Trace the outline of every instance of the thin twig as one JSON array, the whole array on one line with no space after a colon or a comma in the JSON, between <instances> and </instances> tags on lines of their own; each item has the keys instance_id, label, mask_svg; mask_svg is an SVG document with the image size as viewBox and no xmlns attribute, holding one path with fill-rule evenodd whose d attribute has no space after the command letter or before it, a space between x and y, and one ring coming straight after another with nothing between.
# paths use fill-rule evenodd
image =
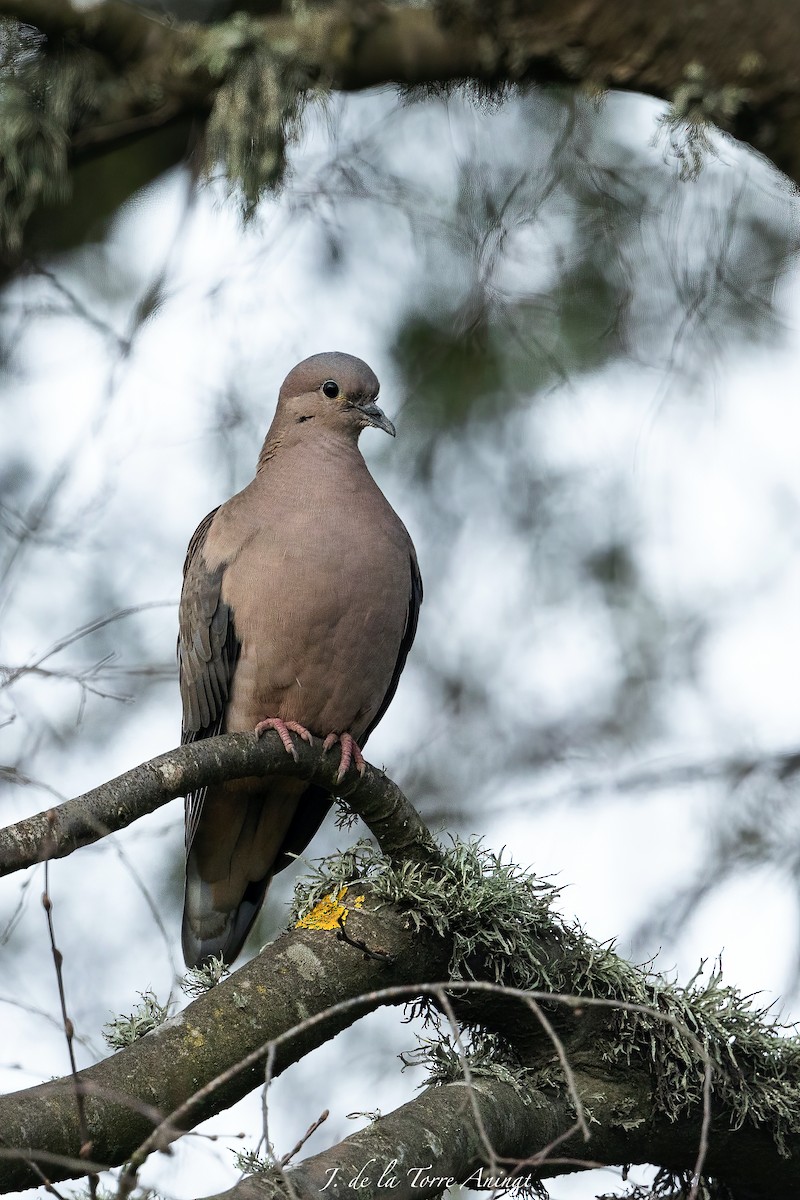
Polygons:
<instances>
[{"instance_id":1,"label":"thin twig","mask_svg":"<svg viewBox=\"0 0 800 1200\"><path fill-rule=\"evenodd\" d=\"M0 1160L16 1162L21 1160L35 1170L35 1162L45 1162L81 1175L88 1171L97 1172L108 1170L113 1164L99 1163L92 1160L87 1161L73 1156L59 1154L40 1148L20 1148L6 1145L0 1146Z\"/></svg>"},{"instance_id":2,"label":"thin twig","mask_svg":"<svg viewBox=\"0 0 800 1200\"><path fill-rule=\"evenodd\" d=\"M75 315L98 332L115 343L122 354L130 354L131 347L130 342L119 334L112 325L97 314L82 301L74 291L70 289L54 271L35 260L30 260L27 265L27 270L30 275L35 275L47 280L50 284L69 304L71 311L70 315Z\"/></svg>"},{"instance_id":3,"label":"thin twig","mask_svg":"<svg viewBox=\"0 0 800 1200\"><path fill-rule=\"evenodd\" d=\"M46 914L51 948L56 974L63 1025L74 1086L81 1142L79 1157L88 1158L92 1151L86 1119L84 1095L79 1083L73 1042L74 1038L74 1027L72 1021L68 1015L63 978L63 955L56 945L52 912L52 902L49 892L49 862L45 862L45 886L42 898L42 904ZM90 1172L88 1176L91 1199L96 1200L98 1179L96 1174Z\"/></svg>"},{"instance_id":4,"label":"thin twig","mask_svg":"<svg viewBox=\"0 0 800 1200\"><path fill-rule=\"evenodd\" d=\"M290 1200L300 1200L290 1176L284 1171L282 1161L276 1163L276 1156L269 1135L268 1118L269 1114L268 1105L268 1093L274 1074L277 1045L274 1041L269 1047L265 1067L265 1079L262 1091L262 1137L268 1154L277 1167L279 1171Z\"/></svg>"},{"instance_id":5,"label":"thin twig","mask_svg":"<svg viewBox=\"0 0 800 1200\"><path fill-rule=\"evenodd\" d=\"M383 962L390 964L394 962L393 956L386 951L370 949L362 939L353 938L346 930L345 925L346 915L341 915L338 920L338 930L336 934L336 939L359 950L363 953L365 958Z\"/></svg>"},{"instance_id":6,"label":"thin twig","mask_svg":"<svg viewBox=\"0 0 800 1200\"><path fill-rule=\"evenodd\" d=\"M330 1114L328 1109L325 1109L317 1119L309 1127L306 1132L291 1150L280 1159L279 1166L282 1168L286 1166L295 1155L299 1152L309 1139L316 1131L328 1118Z\"/></svg>"},{"instance_id":7,"label":"thin twig","mask_svg":"<svg viewBox=\"0 0 800 1200\"><path fill-rule=\"evenodd\" d=\"M90 621L58 639L30 663L13 668L4 668L3 688L10 686L19 678L28 673L38 671L44 663L78 641L118 621L155 608L176 607L176 601L150 601L116 610L103 616Z\"/></svg>"},{"instance_id":8,"label":"thin twig","mask_svg":"<svg viewBox=\"0 0 800 1200\"><path fill-rule=\"evenodd\" d=\"M173 980L179 979L182 974L179 969L172 947L170 936L156 902L151 892L117 838L111 836L109 840L113 849L142 896L148 908L161 937L173 976Z\"/></svg>"},{"instance_id":9,"label":"thin twig","mask_svg":"<svg viewBox=\"0 0 800 1200\"><path fill-rule=\"evenodd\" d=\"M30 1168L39 1178L43 1186L48 1193L54 1196L59 1200L67 1200L57 1189L35 1160L31 1158L26 1158L25 1161ZM5 1144L5 1140L0 1133L0 1141Z\"/></svg>"},{"instance_id":10,"label":"thin twig","mask_svg":"<svg viewBox=\"0 0 800 1200\"><path fill-rule=\"evenodd\" d=\"M564 1074L570 1096L576 1109L576 1120L586 1142L590 1139L590 1133L585 1116L583 1104L578 1091L573 1071L569 1063L563 1043L541 1007L533 997L529 996L526 1001L528 1007L540 1023L553 1044Z\"/></svg>"},{"instance_id":11,"label":"thin twig","mask_svg":"<svg viewBox=\"0 0 800 1200\"><path fill-rule=\"evenodd\" d=\"M626 793L656 790L684 785L722 780L737 784L755 775L774 775L783 780L796 774L800 768L800 749L796 745L786 749L754 756L735 755L675 762L670 760L634 767L626 771L619 771L576 780L532 797L539 810L565 801L578 803L589 800L601 793ZM516 810L521 802L516 794L512 799L491 806L491 813L496 815L508 810Z\"/></svg>"},{"instance_id":12,"label":"thin twig","mask_svg":"<svg viewBox=\"0 0 800 1200\"><path fill-rule=\"evenodd\" d=\"M268 1093L273 1078L276 1053L276 1048L273 1044L269 1046L265 1067L265 1079L262 1091L262 1136L267 1151L274 1159L274 1151L270 1140L269 1132Z\"/></svg>"},{"instance_id":13,"label":"thin twig","mask_svg":"<svg viewBox=\"0 0 800 1200\"><path fill-rule=\"evenodd\" d=\"M63 1030L63 1022L47 1010L8 996L0 995L0 1003L17 1008L31 1016L38 1017L59 1029ZM78 1042L94 1057L99 1057L98 1050L89 1038L73 1033L74 1040ZM87 1085L81 1080L80 1084L82 1091L87 1092Z\"/></svg>"},{"instance_id":14,"label":"thin twig","mask_svg":"<svg viewBox=\"0 0 800 1200\"><path fill-rule=\"evenodd\" d=\"M486 1129L477 1101L472 1074L461 1037L460 1028L448 996L444 989L437 990L435 996L445 1013L453 1035L456 1049L467 1089L473 1116L480 1138L486 1152L490 1167L493 1171L498 1161L497 1154Z\"/></svg>"},{"instance_id":15,"label":"thin twig","mask_svg":"<svg viewBox=\"0 0 800 1200\"><path fill-rule=\"evenodd\" d=\"M694 1167L692 1185L688 1200L697 1200L703 1167L708 1152L711 1117L711 1089L712 1077L711 1060L707 1056L705 1064L703 1086L703 1107L700 1140L696 1162Z\"/></svg>"}]
</instances>

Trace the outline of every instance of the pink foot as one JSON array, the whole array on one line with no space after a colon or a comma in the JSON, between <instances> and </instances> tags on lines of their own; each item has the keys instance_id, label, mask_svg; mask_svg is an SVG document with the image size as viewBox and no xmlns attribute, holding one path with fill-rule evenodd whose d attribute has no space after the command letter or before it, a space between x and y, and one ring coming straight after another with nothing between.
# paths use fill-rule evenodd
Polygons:
<instances>
[{"instance_id":1,"label":"pink foot","mask_svg":"<svg viewBox=\"0 0 800 1200\"><path fill-rule=\"evenodd\" d=\"M323 753L327 753L338 741L341 746L341 760L336 779L337 784L342 782L352 762L354 762L360 775L364 774L366 764L359 746L349 733L340 733L331 732L325 739L323 745Z\"/></svg>"},{"instance_id":2,"label":"pink foot","mask_svg":"<svg viewBox=\"0 0 800 1200\"><path fill-rule=\"evenodd\" d=\"M285 722L278 717L268 717L257 724L254 731L257 737L269 729L276 730L285 749L297 762L298 756L290 735L290 731L298 734L302 740L312 744L312 737L310 733L305 727L294 721Z\"/></svg>"}]
</instances>

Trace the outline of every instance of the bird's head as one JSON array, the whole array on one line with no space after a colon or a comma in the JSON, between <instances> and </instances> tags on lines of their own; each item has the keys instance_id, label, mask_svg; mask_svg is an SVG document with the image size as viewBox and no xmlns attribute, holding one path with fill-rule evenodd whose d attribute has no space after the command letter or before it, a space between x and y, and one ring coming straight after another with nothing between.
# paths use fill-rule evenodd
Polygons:
<instances>
[{"instance_id":1,"label":"bird's head","mask_svg":"<svg viewBox=\"0 0 800 1200\"><path fill-rule=\"evenodd\" d=\"M337 351L311 356L295 366L286 378L279 392L278 412L285 424L313 423L314 427L322 426L349 435L356 441L362 429L371 426L395 436L395 427L376 403L379 390L379 381L369 366L360 359Z\"/></svg>"}]
</instances>

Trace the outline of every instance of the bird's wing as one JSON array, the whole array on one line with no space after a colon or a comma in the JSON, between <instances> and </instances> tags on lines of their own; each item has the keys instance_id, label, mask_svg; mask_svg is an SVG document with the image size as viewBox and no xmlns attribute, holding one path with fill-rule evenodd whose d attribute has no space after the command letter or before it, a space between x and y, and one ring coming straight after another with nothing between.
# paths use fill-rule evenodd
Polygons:
<instances>
[{"instance_id":1,"label":"bird's wing","mask_svg":"<svg viewBox=\"0 0 800 1200\"><path fill-rule=\"evenodd\" d=\"M178 648L179 675L183 712L181 740L183 744L218 734L222 727L227 699L240 650L231 610L222 600L221 594L225 563L210 571L201 552L211 524L218 510L214 509L201 522L190 541L184 566L184 580L180 604ZM207 789L201 788L185 797L185 827L187 852L196 831Z\"/></svg>"},{"instance_id":2,"label":"bird's wing","mask_svg":"<svg viewBox=\"0 0 800 1200\"><path fill-rule=\"evenodd\" d=\"M360 744L362 748L384 715L394 696L409 652L416 634L419 612L423 597L423 588L421 576L414 548L410 544L410 566L411 582L406 622L393 671L386 693L374 718L360 739Z\"/></svg>"}]
</instances>

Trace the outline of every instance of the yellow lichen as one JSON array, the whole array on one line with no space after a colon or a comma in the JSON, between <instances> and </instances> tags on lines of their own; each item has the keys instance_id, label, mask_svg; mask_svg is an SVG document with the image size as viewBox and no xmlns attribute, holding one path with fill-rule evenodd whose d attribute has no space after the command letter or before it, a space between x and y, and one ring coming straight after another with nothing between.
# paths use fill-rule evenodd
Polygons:
<instances>
[{"instance_id":1,"label":"yellow lichen","mask_svg":"<svg viewBox=\"0 0 800 1200\"><path fill-rule=\"evenodd\" d=\"M296 922L296 928L304 928L316 930L335 930L345 922L350 911L342 902L348 891L347 886L342 886L336 895L332 893L326 896L307 914ZM362 907L365 899L364 895L359 895L353 901L351 907L356 909Z\"/></svg>"}]
</instances>

